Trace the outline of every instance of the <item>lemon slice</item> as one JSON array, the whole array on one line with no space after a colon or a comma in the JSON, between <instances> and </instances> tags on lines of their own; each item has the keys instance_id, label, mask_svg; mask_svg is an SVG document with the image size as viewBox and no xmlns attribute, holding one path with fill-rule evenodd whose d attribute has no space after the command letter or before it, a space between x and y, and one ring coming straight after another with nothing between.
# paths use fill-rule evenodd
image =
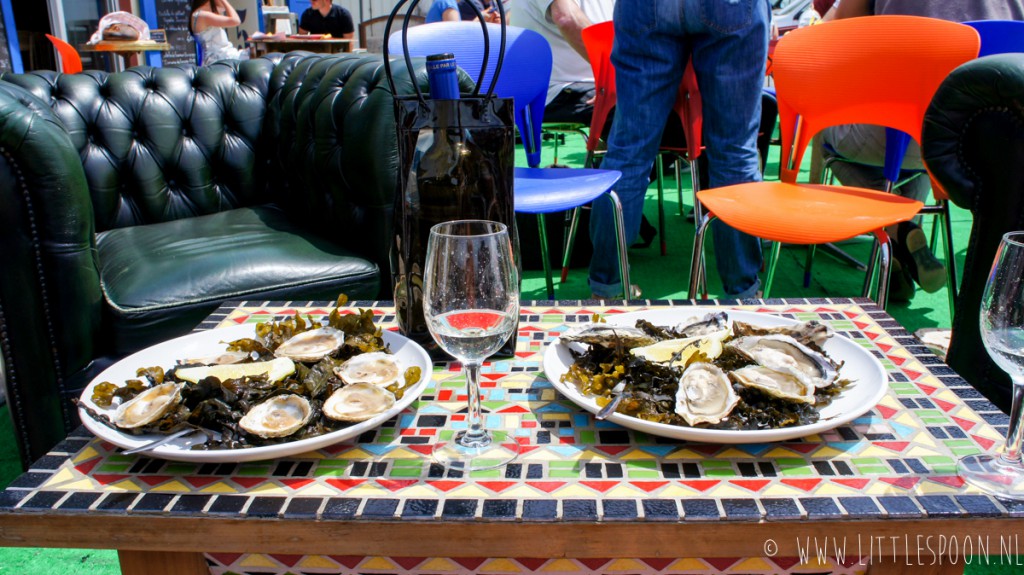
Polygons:
<instances>
[{"instance_id":1,"label":"lemon slice","mask_svg":"<svg viewBox=\"0 0 1024 575\"><path fill-rule=\"evenodd\" d=\"M663 340L647 346L634 348L630 350L633 355L652 362L667 364L674 367L681 367L685 365L688 359L696 353L701 352L710 360L717 358L723 351L722 341L728 334L729 330L722 330L708 335L695 337ZM670 361L677 355L675 361Z\"/></svg>"},{"instance_id":2,"label":"lemon slice","mask_svg":"<svg viewBox=\"0 0 1024 575\"><path fill-rule=\"evenodd\" d=\"M177 369L176 374L177 378L188 382L195 383L207 377L213 376L222 381L262 375L267 375L269 382L277 382L294 373L295 369L294 363L291 359L283 358L278 358L269 361L249 363L205 366Z\"/></svg>"}]
</instances>

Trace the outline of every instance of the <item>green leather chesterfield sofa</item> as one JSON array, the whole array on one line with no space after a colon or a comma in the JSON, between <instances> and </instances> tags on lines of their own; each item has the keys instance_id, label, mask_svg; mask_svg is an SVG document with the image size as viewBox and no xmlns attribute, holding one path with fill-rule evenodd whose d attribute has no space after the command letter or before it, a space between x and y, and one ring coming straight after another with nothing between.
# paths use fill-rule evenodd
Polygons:
<instances>
[{"instance_id":1,"label":"green leather chesterfield sofa","mask_svg":"<svg viewBox=\"0 0 1024 575\"><path fill-rule=\"evenodd\" d=\"M72 75L43 72L0 76L0 343L5 387L21 456L26 466L55 445L80 423L72 399L101 370L123 355L187 332L225 300L334 300L341 292L353 299L390 298L388 263L397 160L393 105L380 56L290 54L198 68L135 68L119 73L88 72ZM403 64L395 68L398 89L412 88ZM416 70L425 86L425 71Z\"/></svg>"}]
</instances>

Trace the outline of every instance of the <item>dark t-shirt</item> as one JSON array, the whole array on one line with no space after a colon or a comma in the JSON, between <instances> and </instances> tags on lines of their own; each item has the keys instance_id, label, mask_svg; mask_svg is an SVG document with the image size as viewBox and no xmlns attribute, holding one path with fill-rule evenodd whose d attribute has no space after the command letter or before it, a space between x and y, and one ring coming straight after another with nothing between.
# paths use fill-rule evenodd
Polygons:
<instances>
[{"instance_id":1,"label":"dark t-shirt","mask_svg":"<svg viewBox=\"0 0 1024 575\"><path fill-rule=\"evenodd\" d=\"M301 29L313 34L329 34L333 37L340 38L344 35L354 32L354 24L350 13L343 7L333 4L326 17L312 7L305 10L301 16L299 25Z\"/></svg>"},{"instance_id":2,"label":"dark t-shirt","mask_svg":"<svg viewBox=\"0 0 1024 575\"><path fill-rule=\"evenodd\" d=\"M473 20L477 18L477 16L470 4L474 4L479 11L483 13L492 6L492 0L459 0L459 7L460 15L462 20Z\"/></svg>"}]
</instances>

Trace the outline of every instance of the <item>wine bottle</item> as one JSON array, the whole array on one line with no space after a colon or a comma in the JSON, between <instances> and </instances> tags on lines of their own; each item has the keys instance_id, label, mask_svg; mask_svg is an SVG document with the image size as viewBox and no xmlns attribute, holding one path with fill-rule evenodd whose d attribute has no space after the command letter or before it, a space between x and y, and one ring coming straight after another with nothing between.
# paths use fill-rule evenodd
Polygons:
<instances>
[{"instance_id":1,"label":"wine bottle","mask_svg":"<svg viewBox=\"0 0 1024 575\"><path fill-rule=\"evenodd\" d=\"M495 104L482 99L460 100L456 62L453 54L439 54L426 57L433 120L418 131L412 156L412 164L396 203L396 230L392 266L398 322L401 332L421 345L436 359L448 358L430 336L423 314L422 279L430 230L434 224L461 219L484 219L502 222L509 226L516 258L518 263L518 246L511 189L511 164L507 185L498 185L495 172L504 169L503 161L495 161L506 154L511 163L512 149L493 136L494 132L503 133L500 124L477 131L464 125L467 119L487 113L486 108ZM513 336L498 354L513 355L516 337Z\"/></svg>"}]
</instances>

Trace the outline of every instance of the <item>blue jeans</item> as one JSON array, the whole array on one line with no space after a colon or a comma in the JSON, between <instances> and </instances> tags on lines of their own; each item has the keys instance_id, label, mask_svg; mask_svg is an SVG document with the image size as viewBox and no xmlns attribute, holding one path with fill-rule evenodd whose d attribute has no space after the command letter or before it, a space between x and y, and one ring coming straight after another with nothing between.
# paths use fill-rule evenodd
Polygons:
<instances>
[{"instance_id":1,"label":"blue jeans","mask_svg":"<svg viewBox=\"0 0 1024 575\"><path fill-rule=\"evenodd\" d=\"M761 96L767 53L770 17L769 0L618 0L615 7L615 40L612 57L617 77L617 110L602 168L619 170L624 174L615 189L623 204L626 239L637 238L651 168L667 118L675 100L685 65L691 54L703 102L703 139L708 157L710 187L761 181L756 143L761 109ZM716 261L726 295L752 297L759 286L758 273L761 266L760 241L716 221L712 226ZM590 266L590 288L596 296L613 297L621 293L613 217L610 202L596 201L591 214L590 235L595 250Z\"/></svg>"}]
</instances>

